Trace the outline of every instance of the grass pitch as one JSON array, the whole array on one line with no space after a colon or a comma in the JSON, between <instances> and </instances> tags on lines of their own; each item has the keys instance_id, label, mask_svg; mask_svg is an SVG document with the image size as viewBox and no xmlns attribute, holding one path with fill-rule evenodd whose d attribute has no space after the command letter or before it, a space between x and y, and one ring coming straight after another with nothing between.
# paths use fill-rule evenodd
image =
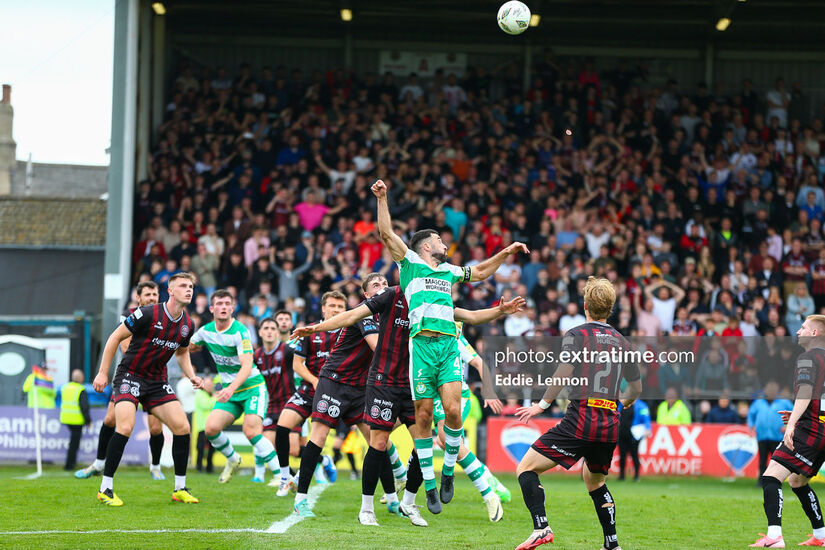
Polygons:
<instances>
[{"instance_id":1,"label":"grass pitch","mask_svg":"<svg viewBox=\"0 0 825 550\"><path fill-rule=\"evenodd\" d=\"M405 519L389 515L376 498L376 513L381 527L363 527L356 521L360 503L360 482L348 480L347 471L321 494L314 510L318 517L295 523L283 534L265 532L270 526L290 516L293 496L277 499L273 488L250 483L249 472L219 486L216 475L189 473L188 484L201 503L189 505L171 502L172 472L166 468L167 481L153 482L145 468L123 468L115 478L116 491L126 504L121 508L108 508L95 500L99 479L78 480L56 468L47 468L43 477L35 480L19 479L33 471L31 467L0 467L0 548L115 549L141 548L210 549L294 548L385 549L513 549L533 528L514 475L498 476L513 492L513 500L504 506L504 518L497 524L489 523L482 500L465 475L457 471L455 498L438 517L421 510L430 528L415 528ZM646 478L639 483L619 482L612 475L607 482L616 500L619 541L625 550L647 549L651 550L697 548L718 550L746 548L766 526L761 501L761 492L750 479L729 483L707 478ZM555 549L600 549L602 541L601 530L581 480L552 472L541 477L546 492L548 519L556 534ZM783 528L788 548L807 538L811 530L794 494L786 485ZM136 533L129 530L166 530L158 533ZM425 504L421 490L417 503ZM821 484L814 487L825 497Z\"/></svg>"}]
</instances>

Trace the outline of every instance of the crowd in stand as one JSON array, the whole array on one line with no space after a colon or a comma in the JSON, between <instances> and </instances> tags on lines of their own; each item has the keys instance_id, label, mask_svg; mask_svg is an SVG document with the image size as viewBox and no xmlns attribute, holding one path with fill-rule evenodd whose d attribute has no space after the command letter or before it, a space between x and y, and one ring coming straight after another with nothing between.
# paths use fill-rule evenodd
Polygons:
<instances>
[{"instance_id":1,"label":"crowd in stand","mask_svg":"<svg viewBox=\"0 0 825 550\"><path fill-rule=\"evenodd\" d=\"M614 281L619 299L610 322L626 335L656 338L666 335L698 341L695 369L666 363L645 370L645 390L686 400L696 421L713 411L699 399L726 390L739 397L756 397L772 379L786 396L792 392L791 370L776 367L796 356L791 338L807 315L825 309L825 192L825 130L798 83L788 86L779 78L771 90L757 90L748 79L732 89L674 82L654 86L646 69L621 62L597 68L591 60L558 59L547 50L534 66L530 86L525 90L520 66L469 67L462 77L438 72L426 81L414 75L357 74L341 69L308 73L283 67L195 68L181 62L148 163L150 178L138 183L135 204L134 279L163 283L178 270L194 271L200 284L191 311L197 323L209 322L208 296L216 288L227 288L238 297L237 317L255 333L255 323L282 307L293 313L295 324L319 321L321 295L330 288L344 291L353 307L361 301L359 280L374 270L396 283L398 271L377 234L375 200L368 187L379 177L388 183L391 214L403 239L422 227L439 229L454 264L473 265L516 240L528 244L530 257L511 257L489 282L456 286L456 303L475 310L516 294L528 297L528 309L503 321L466 329L471 342L481 335L558 335L584 321L580 290L589 274Z\"/></svg>"}]
</instances>

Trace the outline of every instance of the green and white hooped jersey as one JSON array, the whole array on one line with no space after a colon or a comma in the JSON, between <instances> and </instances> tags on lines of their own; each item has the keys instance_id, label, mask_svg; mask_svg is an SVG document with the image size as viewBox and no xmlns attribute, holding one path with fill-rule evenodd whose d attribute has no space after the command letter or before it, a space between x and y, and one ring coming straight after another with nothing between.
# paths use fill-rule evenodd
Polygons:
<instances>
[{"instance_id":1,"label":"green and white hooped jersey","mask_svg":"<svg viewBox=\"0 0 825 550\"><path fill-rule=\"evenodd\" d=\"M433 268L412 250L408 249L404 257L398 264L400 272L400 284L409 305L410 339L422 330L428 330L453 336L457 335L454 317L454 304L452 298L452 284L462 282L469 282L471 278L471 267L459 267L445 262Z\"/></svg>"},{"instance_id":2,"label":"green and white hooped jersey","mask_svg":"<svg viewBox=\"0 0 825 550\"><path fill-rule=\"evenodd\" d=\"M214 321L207 324L200 328L191 339L192 344L206 347L215 363L217 369L221 377L221 381L224 386L231 384L234 380L241 367L240 356L246 354L253 354L253 350L250 335L246 327L234 318L232 323L228 329L222 332L218 331ZM266 382L254 362L252 370L246 381L235 391L238 393L258 386Z\"/></svg>"}]
</instances>

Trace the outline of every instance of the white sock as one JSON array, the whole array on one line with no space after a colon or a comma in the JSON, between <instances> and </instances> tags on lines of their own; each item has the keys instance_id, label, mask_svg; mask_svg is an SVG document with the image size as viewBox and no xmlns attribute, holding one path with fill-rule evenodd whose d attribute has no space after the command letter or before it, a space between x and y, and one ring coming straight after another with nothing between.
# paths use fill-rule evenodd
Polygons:
<instances>
[{"instance_id":1,"label":"white sock","mask_svg":"<svg viewBox=\"0 0 825 550\"><path fill-rule=\"evenodd\" d=\"M772 526L768 526L768 528L767 537L772 538L777 538L782 536L782 530L781 526L776 526L770 525Z\"/></svg>"},{"instance_id":2,"label":"white sock","mask_svg":"<svg viewBox=\"0 0 825 550\"><path fill-rule=\"evenodd\" d=\"M316 479L325 480L327 479L322 466L321 464L317 464L315 468L314 475Z\"/></svg>"},{"instance_id":3,"label":"white sock","mask_svg":"<svg viewBox=\"0 0 825 550\"><path fill-rule=\"evenodd\" d=\"M208 435L207 438L214 449L220 452L227 458L231 458L235 453L234 449L225 433L221 432L211 439Z\"/></svg>"},{"instance_id":4,"label":"white sock","mask_svg":"<svg viewBox=\"0 0 825 550\"><path fill-rule=\"evenodd\" d=\"M151 472L152 471L160 471L160 464L150 464L149 468Z\"/></svg>"},{"instance_id":5,"label":"white sock","mask_svg":"<svg viewBox=\"0 0 825 550\"><path fill-rule=\"evenodd\" d=\"M398 497L396 492L392 492L392 493L385 494L386 498L387 504L390 504L394 502L398 502Z\"/></svg>"},{"instance_id":6,"label":"white sock","mask_svg":"<svg viewBox=\"0 0 825 550\"><path fill-rule=\"evenodd\" d=\"M93 469L98 471L102 471L105 465L105 460L97 459L95 459L92 465Z\"/></svg>"},{"instance_id":7,"label":"white sock","mask_svg":"<svg viewBox=\"0 0 825 550\"><path fill-rule=\"evenodd\" d=\"M295 500L295 505L296 505L307 498L307 494L305 493L296 493Z\"/></svg>"},{"instance_id":8,"label":"white sock","mask_svg":"<svg viewBox=\"0 0 825 550\"><path fill-rule=\"evenodd\" d=\"M818 539L825 539L825 527L821 528L813 529L813 536Z\"/></svg>"},{"instance_id":9,"label":"white sock","mask_svg":"<svg viewBox=\"0 0 825 550\"><path fill-rule=\"evenodd\" d=\"M362 495L361 512L374 512L374 495Z\"/></svg>"},{"instance_id":10,"label":"white sock","mask_svg":"<svg viewBox=\"0 0 825 550\"><path fill-rule=\"evenodd\" d=\"M405 489L404 494L402 499L402 503L406 506L410 506L415 504L416 493L412 493L409 491Z\"/></svg>"},{"instance_id":11,"label":"white sock","mask_svg":"<svg viewBox=\"0 0 825 550\"><path fill-rule=\"evenodd\" d=\"M254 469L254 477L260 479L264 479L266 474L266 465L264 464L257 464L256 462Z\"/></svg>"},{"instance_id":12,"label":"white sock","mask_svg":"<svg viewBox=\"0 0 825 550\"><path fill-rule=\"evenodd\" d=\"M113 491L113 479L114 478L103 475L101 481L100 488L99 492L103 492L108 489L112 489Z\"/></svg>"},{"instance_id":13,"label":"white sock","mask_svg":"<svg viewBox=\"0 0 825 550\"><path fill-rule=\"evenodd\" d=\"M186 477L185 475L181 476L175 475L175 491L186 488Z\"/></svg>"},{"instance_id":14,"label":"white sock","mask_svg":"<svg viewBox=\"0 0 825 550\"><path fill-rule=\"evenodd\" d=\"M289 467L287 466L282 468L281 469L281 479L284 483L289 481L291 476Z\"/></svg>"},{"instance_id":15,"label":"white sock","mask_svg":"<svg viewBox=\"0 0 825 550\"><path fill-rule=\"evenodd\" d=\"M275 449L272 443L261 435L253 437L253 444L254 454L262 459L263 463L261 466L260 476L258 469L257 460L256 462L255 473L256 477L264 478L265 472L265 467L268 466L276 476L280 474L280 467Z\"/></svg>"},{"instance_id":16,"label":"white sock","mask_svg":"<svg viewBox=\"0 0 825 550\"><path fill-rule=\"evenodd\" d=\"M396 447L391 441L387 450L391 464L392 464L393 472L395 479L399 481L407 481L407 473L405 465L401 462Z\"/></svg>"}]
</instances>

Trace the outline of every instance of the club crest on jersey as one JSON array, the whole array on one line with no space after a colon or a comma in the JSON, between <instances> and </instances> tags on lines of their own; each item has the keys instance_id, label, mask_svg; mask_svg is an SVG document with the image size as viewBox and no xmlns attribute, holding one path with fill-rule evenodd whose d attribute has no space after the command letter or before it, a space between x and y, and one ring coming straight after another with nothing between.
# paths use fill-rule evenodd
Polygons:
<instances>
[{"instance_id":1,"label":"club crest on jersey","mask_svg":"<svg viewBox=\"0 0 825 550\"><path fill-rule=\"evenodd\" d=\"M333 418L337 418L339 416L340 412L340 411L339 407L335 405L331 405L328 410L328 415Z\"/></svg>"},{"instance_id":2,"label":"club crest on jersey","mask_svg":"<svg viewBox=\"0 0 825 550\"><path fill-rule=\"evenodd\" d=\"M120 386L119 393L124 394L130 393L130 389L131 385L125 383Z\"/></svg>"},{"instance_id":3,"label":"club crest on jersey","mask_svg":"<svg viewBox=\"0 0 825 550\"><path fill-rule=\"evenodd\" d=\"M422 394L426 391L426 387L424 383L423 382L419 382L416 386L416 393L421 394Z\"/></svg>"},{"instance_id":4,"label":"club crest on jersey","mask_svg":"<svg viewBox=\"0 0 825 550\"><path fill-rule=\"evenodd\" d=\"M381 411L381 417L384 421L388 421L391 419L392 413L391 409L387 408L386 408Z\"/></svg>"},{"instance_id":5,"label":"club crest on jersey","mask_svg":"<svg viewBox=\"0 0 825 550\"><path fill-rule=\"evenodd\" d=\"M135 397L139 397L140 393L140 389L138 386L135 386L131 387L130 393Z\"/></svg>"},{"instance_id":6,"label":"club crest on jersey","mask_svg":"<svg viewBox=\"0 0 825 550\"><path fill-rule=\"evenodd\" d=\"M378 418L381 413L381 409L377 405L373 405L370 410L370 416L373 418Z\"/></svg>"},{"instance_id":7,"label":"club crest on jersey","mask_svg":"<svg viewBox=\"0 0 825 550\"><path fill-rule=\"evenodd\" d=\"M190 330L188 325L183 325L180 329L180 336L184 338L188 336Z\"/></svg>"},{"instance_id":8,"label":"club crest on jersey","mask_svg":"<svg viewBox=\"0 0 825 550\"><path fill-rule=\"evenodd\" d=\"M318 402L316 406L316 410L321 413L325 413L327 411L328 407L328 403L327 401L323 399Z\"/></svg>"}]
</instances>

